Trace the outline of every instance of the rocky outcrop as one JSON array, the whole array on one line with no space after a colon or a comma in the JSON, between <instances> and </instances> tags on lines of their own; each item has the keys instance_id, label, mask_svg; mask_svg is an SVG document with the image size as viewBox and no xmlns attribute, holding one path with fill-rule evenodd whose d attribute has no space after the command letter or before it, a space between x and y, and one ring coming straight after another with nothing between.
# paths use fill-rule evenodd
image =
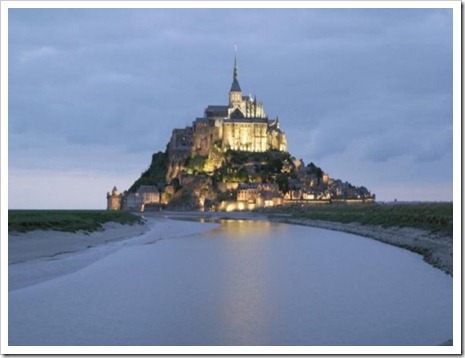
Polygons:
<instances>
[{"instance_id":1,"label":"rocky outcrop","mask_svg":"<svg viewBox=\"0 0 465 358\"><path fill-rule=\"evenodd\" d=\"M205 201L209 201L211 202L216 200L216 191L213 187L211 177L200 175L190 175L188 176L182 177L181 183L181 187L172 197L168 204L168 210L195 210L204 207Z\"/></svg>"},{"instance_id":2,"label":"rocky outcrop","mask_svg":"<svg viewBox=\"0 0 465 358\"><path fill-rule=\"evenodd\" d=\"M190 151L174 150L169 150L167 157L167 164L166 179L165 177L167 183L171 183L173 179L178 177L182 171L188 158L190 157Z\"/></svg>"}]
</instances>

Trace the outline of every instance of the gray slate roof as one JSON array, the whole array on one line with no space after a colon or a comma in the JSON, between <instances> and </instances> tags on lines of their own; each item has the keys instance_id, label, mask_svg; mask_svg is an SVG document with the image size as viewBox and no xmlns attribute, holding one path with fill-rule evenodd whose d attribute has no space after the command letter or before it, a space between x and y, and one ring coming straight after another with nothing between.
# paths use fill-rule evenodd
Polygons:
<instances>
[{"instance_id":1,"label":"gray slate roof","mask_svg":"<svg viewBox=\"0 0 465 358\"><path fill-rule=\"evenodd\" d=\"M230 92L242 92L238 81L237 79L234 79L231 86Z\"/></svg>"}]
</instances>

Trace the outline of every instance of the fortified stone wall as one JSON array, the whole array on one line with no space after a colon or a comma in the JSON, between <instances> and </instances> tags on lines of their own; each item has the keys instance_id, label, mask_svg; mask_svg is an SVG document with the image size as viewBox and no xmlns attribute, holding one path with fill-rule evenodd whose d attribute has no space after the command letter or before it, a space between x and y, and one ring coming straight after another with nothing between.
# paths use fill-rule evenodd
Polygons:
<instances>
[{"instance_id":1,"label":"fortified stone wall","mask_svg":"<svg viewBox=\"0 0 465 358\"><path fill-rule=\"evenodd\" d=\"M215 126L214 122L210 123L209 121L202 120L198 120L194 122L193 140L193 150L199 154L206 157L212 149L215 142L221 140L220 132L221 132L219 127Z\"/></svg>"}]
</instances>

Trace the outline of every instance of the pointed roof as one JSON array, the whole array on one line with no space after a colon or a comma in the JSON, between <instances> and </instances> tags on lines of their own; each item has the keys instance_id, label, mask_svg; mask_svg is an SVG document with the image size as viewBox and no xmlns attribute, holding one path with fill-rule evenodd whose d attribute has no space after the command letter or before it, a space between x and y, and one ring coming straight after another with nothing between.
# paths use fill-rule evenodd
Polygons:
<instances>
[{"instance_id":1,"label":"pointed roof","mask_svg":"<svg viewBox=\"0 0 465 358\"><path fill-rule=\"evenodd\" d=\"M236 53L235 54L234 62L233 81L231 87L230 92L241 92L241 89L238 80L238 71Z\"/></svg>"},{"instance_id":2,"label":"pointed roof","mask_svg":"<svg viewBox=\"0 0 465 358\"><path fill-rule=\"evenodd\" d=\"M237 108L231 113L230 118L233 119L241 119L245 118L244 114L241 112L239 108Z\"/></svg>"}]
</instances>

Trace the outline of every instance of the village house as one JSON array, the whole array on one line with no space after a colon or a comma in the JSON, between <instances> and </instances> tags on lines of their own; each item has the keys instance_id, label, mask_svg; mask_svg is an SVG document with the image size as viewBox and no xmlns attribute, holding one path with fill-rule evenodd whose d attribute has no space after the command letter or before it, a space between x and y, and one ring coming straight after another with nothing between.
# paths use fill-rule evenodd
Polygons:
<instances>
[{"instance_id":1,"label":"village house","mask_svg":"<svg viewBox=\"0 0 465 358\"><path fill-rule=\"evenodd\" d=\"M266 206L279 205L282 201L282 194L279 190L279 187L277 183L243 183L238 186L237 193L237 201L240 202L256 203L258 207L259 206Z\"/></svg>"}]
</instances>

